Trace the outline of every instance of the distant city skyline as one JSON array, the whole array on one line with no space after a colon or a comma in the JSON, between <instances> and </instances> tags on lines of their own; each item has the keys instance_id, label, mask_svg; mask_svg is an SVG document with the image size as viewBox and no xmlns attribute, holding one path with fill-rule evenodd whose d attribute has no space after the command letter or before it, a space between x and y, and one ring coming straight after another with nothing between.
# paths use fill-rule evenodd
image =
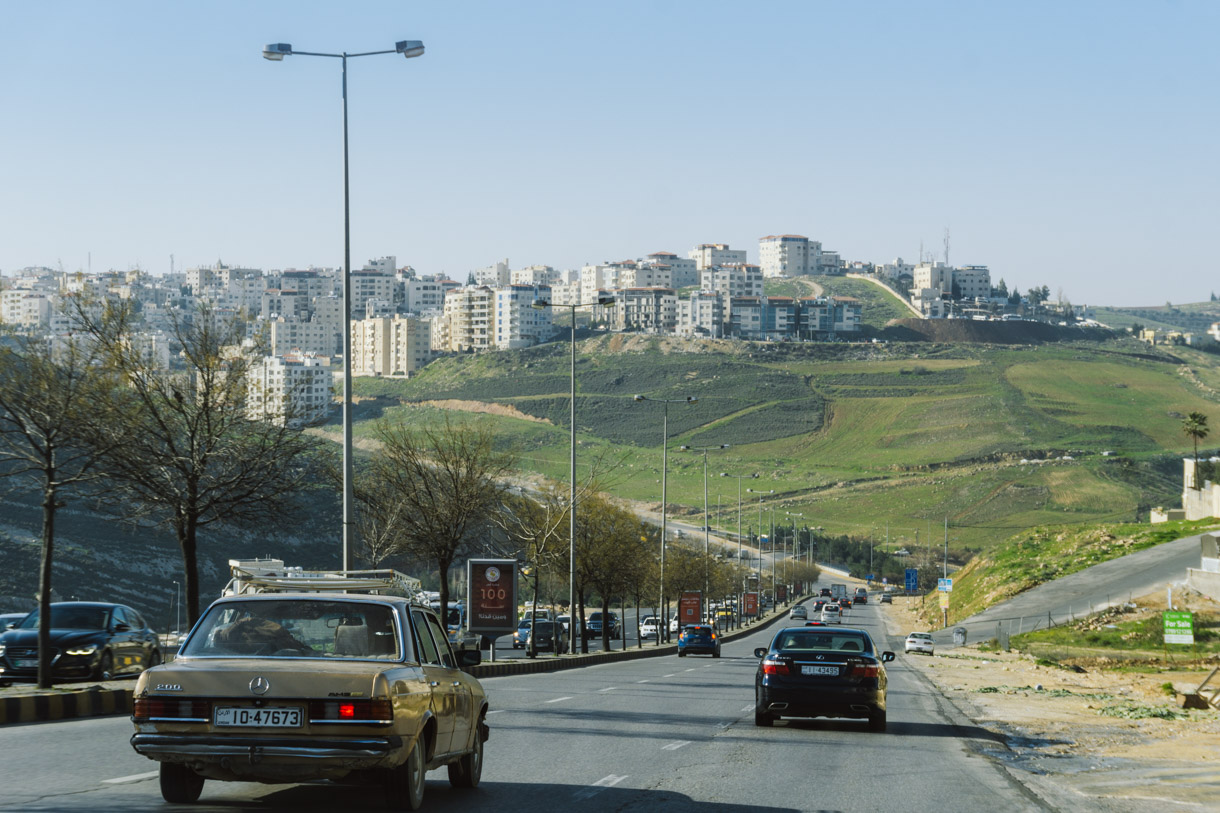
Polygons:
<instances>
[{"instance_id":1,"label":"distant city skyline","mask_svg":"<svg viewBox=\"0 0 1220 813\"><path fill-rule=\"evenodd\" d=\"M321 2L54 3L9 5L0 38L0 65L5 68L0 271L6 278L26 266L165 271L215 264L273 269L343 264L340 61L292 55L277 63L261 59L261 46L274 41L323 52L381 50L401 39L422 39L428 53L409 62L391 54L349 61L353 266L389 254L420 272L457 278L498 261L569 268L669 251L683 257L701 243L727 243L758 263L759 238L771 234L803 234L852 262L918 261L920 248L942 261L947 227L952 265L984 264L1011 289L1045 285L1077 304L1129 306L1206 301L1216 287L1211 236L1220 220L1216 32L1220 5L1209 2L970 3L626 2L612 5L370 2L341 7Z\"/></svg>"}]
</instances>

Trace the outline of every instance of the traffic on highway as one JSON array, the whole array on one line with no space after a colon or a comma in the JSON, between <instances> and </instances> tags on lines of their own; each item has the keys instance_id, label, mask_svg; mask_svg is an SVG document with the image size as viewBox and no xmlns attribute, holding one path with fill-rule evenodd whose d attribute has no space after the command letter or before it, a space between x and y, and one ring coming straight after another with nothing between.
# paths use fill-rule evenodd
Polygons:
<instances>
[{"instance_id":1,"label":"traffic on highway","mask_svg":"<svg viewBox=\"0 0 1220 813\"><path fill-rule=\"evenodd\" d=\"M920 798L944 811L1037 809L1041 804L1003 768L995 735L966 721L916 670L906 667L903 640L906 630L887 629L881 604L851 606L835 630L863 629L878 649L899 653L888 664L888 723L881 732L873 719L775 717L768 726L756 725L757 649L769 648L782 629L819 630L785 614L720 644L720 657L678 657L672 647L653 657L554 672L481 679L489 708L481 779L476 788L453 787L442 768L427 773L422 809L439 811L496 810L697 810L701 811L906 810ZM133 723L124 716L0 727L0 747L6 755L6 781L0 809L31 811L71 810L124 811L163 808L156 765L128 747ZM337 783L277 784L208 781L193 809L203 811L242 810L254 805L265 810L376 810L385 807L381 787ZM72 770L62 769L70 755Z\"/></svg>"}]
</instances>

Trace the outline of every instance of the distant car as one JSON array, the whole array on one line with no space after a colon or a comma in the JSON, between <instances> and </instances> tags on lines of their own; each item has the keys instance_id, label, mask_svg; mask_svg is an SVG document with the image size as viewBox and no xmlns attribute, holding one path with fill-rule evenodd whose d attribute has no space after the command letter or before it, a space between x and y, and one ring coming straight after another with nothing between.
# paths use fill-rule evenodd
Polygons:
<instances>
[{"instance_id":1,"label":"distant car","mask_svg":"<svg viewBox=\"0 0 1220 813\"><path fill-rule=\"evenodd\" d=\"M912 632L907 637L905 641L905 653L920 652L929 655L934 654L934 641L933 637L930 633L922 632Z\"/></svg>"},{"instance_id":2,"label":"distant car","mask_svg":"<svg viewBox=\"0 0 1220 813\"><path fill-rule=\"evenodd\" d=\"M604 625L608 623L608 637L612 639L617 638L619 634L619 620L617 614L612 612L608 614L609 619L608 622L604 621L602 612L591 612L586 621L585 638L601 637Z\"/></svg>"},{"instance_id":3,"label":"distant car","mask_svg":"<svg viewBox=\"0 0 1220 813\"><path fill-rule=\"evenodd\" d=\"M676 616L670 619L668 627L670 635L679 631L679 621Z\"/></svg>"},{"instance_id":4,"label":"distant car","mask_svg":"<svg viewBox=\"0 0 1220 813\"><path fill-rule=\"evenodd\" d=\"M853 604L867 604L867 589L863 587L860 587L855 590L853 597Z\"/></svg>"},{"instance_id":5,"label":"distant car","mask_svg":"<svg viewBox=\"0 0 1220 813\"><path fill-rule=\"evenodd\" d=\"M709 654L715 658L719 658L721 653L720 640L715 630L711 625L701 624L688 624L683 628L678 640L678 656L683 657L689 654Z\"/></svg>"},{"instance_id":6,"label":"distant car","mask_svg":"<svg viewBox=\"0 0 1220 813\"><path fill-rule=\"evenodd\" d=\"M639 638L656 638L660 627L660 620L655 616L647 616L642 619L639 625Z\"/></svg>"},{"instance_id":7,"label":"distant car","mask_svg":"<svg viewBox=\"0 0 1220 813\"><path fill-rule=\"evenodd\" d=\"M827 604L821 609L820 621L827 624L840 622L841 618L841 608L836 604Z\"/></svg>"},{"instance_id":8,"label":"distant car","mask_svg":"<svg viewBox=\"0 0 1220 813\"><path fill-rule=\"evenodd\" d=\"M755 726L768 727L781 717L830 717L867 718L872 731L884 731L886 727L886 702L887 676L884 664L894 660L894 652L878 653L869 634L860 628L784 628L776 633L769 647L755 649L755 656L760 659L755 682Z\"/></svg>"},{"instance_id":9,"label":"distant car","mask_svg":"<svg viewBox=\"0 0 1220 813\"><path fill-rule=\"evenodd\" d=\"M531 623L530 619L527 617L520 620L518 627L513 636L512 645L513 649L519 649L525 647L529 637Z\"/></svg>"},{"instance_id":10,"label":"distant car","mask_svg":"<svg viewBox=\"0 0 1220 813\"><path fill-rule=\"evenodd\" d=\"M51 605L51 645L53 652L51 671L53 677L106 680L125 675L135 675L162 662L162 655L158 637L137 611L126 605L98 602L56 602ZM0 678L37 678L38 658L39 610L34 610L22 618L17 626L0 634Z\"/></svg>"},{"instance_id":11,"label":"distant car","mask_svg":"<svg viewBox=\"0 0 1220 813\"><path fill-rule=\"evenodd\" d=\"M808 620L808 610L805 605L799 604L792 607L789 614L789 620Z\"/></svg>"},{"instance_id":12,"label":"distant car","mask_svg":"<svg viewBox=\"0 0 1220 813\"><path fill-rule=\"evenodd\" d=\"M821 587L819 593L819 597L832 597L832 592L829 587Z\"/></svg>"},{"instance_id":13,"label":"distant car","mask_svg":"<svg viewBox=\"0 0 1220 813\"><path fill-rule=\"evenodd\" d=\"M818 599L813 602L812 609L814 613L820 613L822 608L828 603L825 599Z\"/></svg>"},{"instance_id":14,"label":"distant car","mask_svg":"<svg viewBox=\"0 0 1220 813\"><path fill-rule=\"evenodd\" d=\"M6 613L0 615L0 632L16 626L26 617L27 613Z\"/></svg>"},{"instance_id":15,"label":"distant car","mask_svg":"<svg viewBox=\"0 0 1220 813\"><path fill-rule=\"evenodd\" d=\"M879 600L881 603L892 604L892 595L888 593L883 593Z\"/></svg>"},{"instance_id":16,"label":"distant car","mask_svg":"<svg viewBox=\"0 0 1220 813\"><path fill-rule=\"evenodd\" d=\"M525 647L528 651L532 642L534 651L546 651L558 653L565 651L565 637L561 625L549 620L536 620L533 625L527 632Z\"/></svg>"},{"instance_id":17,"label":"distant car","mask_svg":"<svg viewBox=\"0 0 1220 813\"><path fill-rule=\"evenodd\" d=\"M845 597L838 599L838 604L842 610L850 609L852 605L852 599Z\"/></svg>"}]
</instances>

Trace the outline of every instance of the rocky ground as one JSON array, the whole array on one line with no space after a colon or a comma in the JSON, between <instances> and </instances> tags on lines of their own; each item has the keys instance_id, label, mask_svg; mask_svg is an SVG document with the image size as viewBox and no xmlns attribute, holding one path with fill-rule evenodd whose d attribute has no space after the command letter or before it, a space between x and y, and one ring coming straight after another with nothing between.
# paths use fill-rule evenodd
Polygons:
<instances>
[{"instance_id":1,"label":"rocky ground","mask_svg":"<svg viewBox=\"0 0 1220 813\"><path fill-rule=\"evenodd\" d=\"M1220 810L1220 711L1182 709L1182 695L1196 689L1216 664L1138 671L1095 659L1077 670L1039 664L1032 656L1011 652L995 652L972 645L939 651L934 656L899 655L933 681L953 703L978 725L1003 735L1009 747L996 749L989 755L1008 765L1019 778L1047 798L1079 809L1117 811ZM925 629L899 597L893 605L882 605L892 634ZM1136 601L1150 613L1164 608L1164 595Z\"/></svg>"}]
</instances>

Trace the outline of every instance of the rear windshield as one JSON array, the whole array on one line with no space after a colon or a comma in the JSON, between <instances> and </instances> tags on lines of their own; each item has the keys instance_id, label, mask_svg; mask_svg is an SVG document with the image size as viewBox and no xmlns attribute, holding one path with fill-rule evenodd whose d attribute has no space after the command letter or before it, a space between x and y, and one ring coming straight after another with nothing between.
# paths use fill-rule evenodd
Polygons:
<instances>
[{"instance_id":1,"label":"rear windshield","mask_svg":"<svg viewBox=\"0 0 1220 813\"><path fill-rule=\"evenodd\" d=\"M188 656L316 658L397 660L401 658L395 615L390 607L378 603L336 600L309 600L284 598L275 600L222 602L212 606L192 634L182 654Z\"/></svg>"},{"instance_id":2,"label":"rear windshield","mask_svg":"<svg viewBox=\"0 0 1220 813\"><path fill-rule=\"evenodd\" d=\"M712 631L710 626L687 626L685 629L686 632L691 634L710 635Z\"/></svg>"},{"instance_id":3,"label":"rear windshield","mask_svg":"<svg viewBox=\"0 0 1220 813\"><path fill-rule=\"evenodd\" d=\"M787 654L833 651L840 652L857 652L870 655L874 652L871 639L858 633L845 633L822 630L785 630L779 634L773 643L772 649Z\"/></svg>"}]
</instances>

